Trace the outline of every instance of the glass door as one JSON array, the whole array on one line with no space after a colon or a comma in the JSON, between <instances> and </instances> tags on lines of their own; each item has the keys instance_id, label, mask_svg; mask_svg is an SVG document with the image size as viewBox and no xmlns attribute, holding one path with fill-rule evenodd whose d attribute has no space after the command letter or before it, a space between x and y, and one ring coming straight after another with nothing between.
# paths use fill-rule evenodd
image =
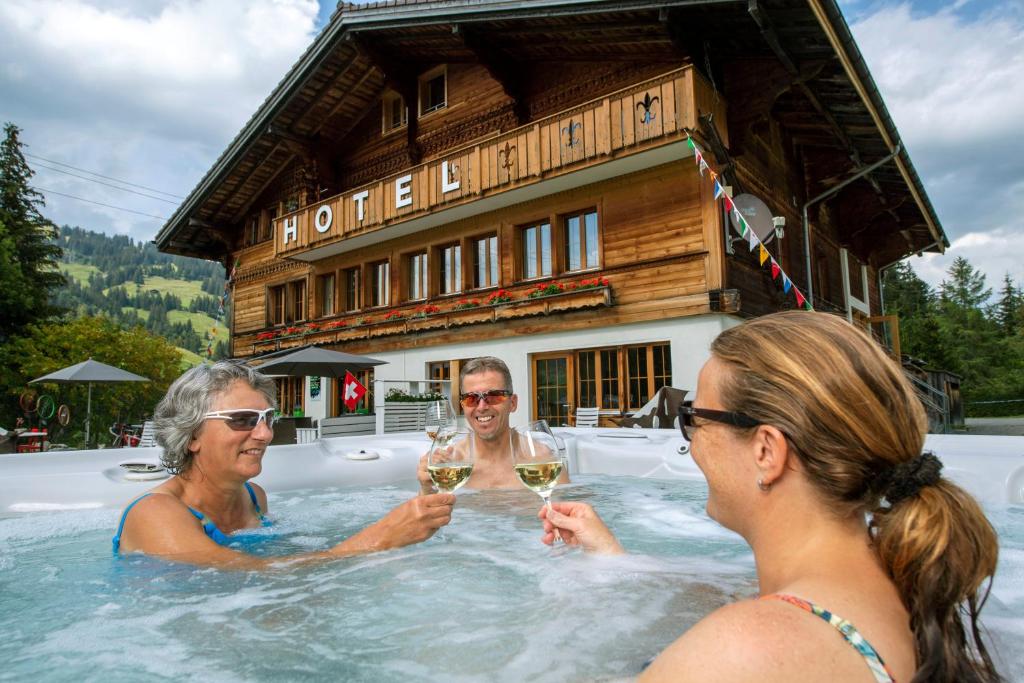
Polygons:
<instances>
[{"instance_id":1,"label":"glass door","mask_svg":"<svg viewBox=\"0 0 1024 683\"><path fill-rule=\"evenodd\" d=\"M534 400L531 406L532 419L544 419L553 427L570 424L575 405L574 392L574 371L572 355L566 354L546 354L533 356L533 378Z\"/></svg>"}]
</instances>

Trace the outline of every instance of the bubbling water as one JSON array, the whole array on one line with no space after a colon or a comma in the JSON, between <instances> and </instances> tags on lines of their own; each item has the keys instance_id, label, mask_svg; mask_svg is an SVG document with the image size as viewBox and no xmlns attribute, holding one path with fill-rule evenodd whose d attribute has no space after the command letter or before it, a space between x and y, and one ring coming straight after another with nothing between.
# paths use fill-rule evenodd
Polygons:
<instances>
[{"instance_id":1,"label":"bubbling water","mask_svg":"<svg viewBox=\"0 0 1024 683\"><path fill-rule=\"evenodd\" d=\"M593 681L635 675L647 661L708 612L730 601L756 594L752 556L742 540L709 520L703 510L706 489L703 483L582 475L553 493L556 500L585 500L595 505L632 554L608 559L539 543L538 498L528 491L460 493L453 520L440 537L400 550L283 571L240 573L187 567L140 556L111 559L109 542L120 513L108 510L75 510L0 519L0 661L6 662L0 679L80 680L94 675L110 681L185 680L222 681L304 680L387 681ZM270 496L273 525L249 551L269 556L325 548L365 526L411 495L407 489L386 486L369 489L320 489ZM1024 508L989 509L1003 542L1000 568L985 616L1004 672L1011 679L1024 680L1024 588Z\"/></svg>"}]
</instances>

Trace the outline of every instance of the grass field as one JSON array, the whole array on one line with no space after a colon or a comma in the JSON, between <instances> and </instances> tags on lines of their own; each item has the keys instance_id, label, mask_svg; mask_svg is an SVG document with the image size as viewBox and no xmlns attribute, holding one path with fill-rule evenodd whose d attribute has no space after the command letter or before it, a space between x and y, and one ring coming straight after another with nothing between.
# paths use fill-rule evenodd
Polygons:
<instances>
[{"instance_id":1,"label":"grass field","mask_svg":"<svg viewBox=\"0 0 1024 683\"><path fill-rule=\"evenodd\" d=\"M195 366L201 363L205 359L197 354L186 349L178 347L178 350L182 357L181 369L184 370Z\"/></svg>"},{"instance_id":2,"label":"grass field","mask_svg":"<svg viewBox=\"0 0 1024 683\"><path fill-rule=\"evenodd\" d=\"M228 337L227 329L224 325L203 313L176 310L168 312L168 320L172 323L181 323L187 320L191 321L193 327L202 339L206 339L207 335L211 328L216 327L216 331L215 339L219 341L226 341Z\"/></svg>"},{"instance_id":3,"label":"grass field","mask_svg":"<svg viewBox=\"0 0 1024 683\"><path fill-rule=\"evenodd\" d=\"M92 265L87 264L67 263L61 263L59 267L61 271L67 276L82 285L86 285L90 274L99 272L98 268Z\"/></svg>"},{"instance_id":4,"label":"grass field","mask_svg":"<svg viewBox=\"0 0 1024 683\"><path fill-rule=\"evenodd\" d=\"M188 306L197 297L201 295L212 296L207 293L203 292L199 281L189 281L152 276L145 278L144 283L138 288L142 291L155 290L161 293L170 293L180 298L183 306ZM130 295L135 293L135 285L131 281L122 285Z\"/></svg>"}]
</instances>

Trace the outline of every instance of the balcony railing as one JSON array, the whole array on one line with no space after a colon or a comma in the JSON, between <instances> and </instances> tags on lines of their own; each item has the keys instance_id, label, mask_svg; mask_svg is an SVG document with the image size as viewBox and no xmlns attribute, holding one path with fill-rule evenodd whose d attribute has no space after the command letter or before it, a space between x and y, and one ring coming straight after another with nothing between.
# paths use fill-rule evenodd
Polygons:
<instances>
[{"instance_id":1,"label":"balcony railing","mask_svg":"<svg viewBox=\"0 0 1024 683\"><path fill-rule=\"evenodd\" d=\"M689 66L637 84L466 147L455 149L442 157L281 216L275 220L275 254L280 257L296 257L302 253L485 197L552 178L600 161L625 156L683 139L686 129L696 128L700 114L711 113L721 138L726 139L724 103L714 96L712 88Z\"/></svg>"}]
</instances>

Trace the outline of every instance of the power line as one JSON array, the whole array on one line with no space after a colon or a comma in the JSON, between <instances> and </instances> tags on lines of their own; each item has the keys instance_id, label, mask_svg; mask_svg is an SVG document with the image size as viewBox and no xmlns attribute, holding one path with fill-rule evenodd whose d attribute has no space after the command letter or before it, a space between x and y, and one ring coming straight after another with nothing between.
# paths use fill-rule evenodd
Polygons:
<instances>
[{"instance_id":1,"label":"power line","mask_svg":"<svg viewBox=\"0 0 1024 683\"><path fill-rule=\"evenodd\" d=\"M179 203L178 201L163 198L133 190L92 178L42 164L36 164L37 168L43 168L102 185L126 192L175 205Z\"/></svg>"},{"instance_id":2,"label":"power line","mask_svg":"<svg viewBox=\"0 0 1024 683\"><path fill-rule=\"evenodd\" d=\"M185 199L182 196L133 183L97 173L68 164L44 158L27 152L23 152L24 156L75 170L123 184L180 199Z\"/></svg>"},{"instance_id":3,"label":"power line","mask_svg":"<svg viewBox=\"0 0 1024 683\"><path fill-rule=\"evenodd\" d=\"M81 201L106 207L164 221L168 220L165 217L157 216L113 205L103 203L71 195L56 191L50 190L36 186L32 189L48 194L53 194Z\"/></svg>"}]
</instances>

